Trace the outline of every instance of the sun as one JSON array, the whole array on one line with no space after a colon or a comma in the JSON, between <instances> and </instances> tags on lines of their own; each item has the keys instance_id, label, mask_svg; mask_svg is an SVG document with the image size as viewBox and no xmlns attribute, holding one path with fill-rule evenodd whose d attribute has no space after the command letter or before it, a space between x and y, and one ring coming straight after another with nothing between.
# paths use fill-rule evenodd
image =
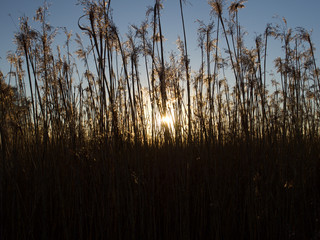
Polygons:
<instances>
[{"instance_id":1,"label":"sun","mask_svg":"<svg viewBox=\"0 0 320 240\"><path fill-rule=\"evenodd\" d=\"M165 115L161 117L160 122L161 120L161 125L166 125L170 128L173 128L174 124L174 122L173 117L172 117L168 115Z\"/></svg>"},{"instance_id":2,"label":"sun","mask_svg":"<svg viewBox=\"0 0 320 240\"><path fill-rule=\"evenodd\" d=\"M165 124L169 124L168 125L172 123L173 121L171 117L167 116L163 116L161 119L161 122Z\"/></svg>"}]
</instances>

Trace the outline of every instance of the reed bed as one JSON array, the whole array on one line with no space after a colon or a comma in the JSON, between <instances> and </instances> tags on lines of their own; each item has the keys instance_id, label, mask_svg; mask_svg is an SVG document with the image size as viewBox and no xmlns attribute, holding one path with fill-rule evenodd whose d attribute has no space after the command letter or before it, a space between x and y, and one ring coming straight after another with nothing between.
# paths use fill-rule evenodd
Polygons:
<instances>
[{"instance_id":1,"label":"reed bed","mask_svg":"<svg viewBox=\"0 0 320 240\"><path fill-rule=\"evenodd\" d=\"M201 56L200 68L196 71L190 65L184 11L184 1L179 1L183 37L176 40L179 52L166 56L161 15L165 10L161 0L155 0L153 6L147 9L146 17L140 26L132 26L123 42L112 18L111 1L80 0L84 11L77 24L83 35L73 34L66 29L56 29L48 23L48 4L37 9L33 24L27 17L20 18L20 30L15 36L17 49L7 55L11 70L6 74L0 73L0 239L308 239L320 239L320 168L319 107L320 93L319 70L310 33L301 27L290 29L285 19L276 24L270 24L256 37L254 46L245 46L244 33L239 12L245 6L243 1L235 1L228 5L226 1L212 0L207 2L212 9L212 23L198 22L198 45ZM274 59L274 66L266 66L270 39L280 41L282 48L282 57ZM59 31L64 33L66 40L63 48L54 45L55 36ZM77 50L73 53L70 46L76 46ZM268 74L269 69L274 69L274 75Z\"/></svg>"}]
</instances>

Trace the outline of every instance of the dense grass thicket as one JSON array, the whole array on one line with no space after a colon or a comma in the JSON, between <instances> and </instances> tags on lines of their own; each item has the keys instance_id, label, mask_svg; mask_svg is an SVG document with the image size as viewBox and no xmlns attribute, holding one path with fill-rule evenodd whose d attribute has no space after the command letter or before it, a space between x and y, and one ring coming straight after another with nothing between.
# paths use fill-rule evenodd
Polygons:
<instances>
[{"instance_id":1,"label":"dense grass thicket","mask_svg":"<svg viewBox=\"0 0 320 240\"><path fill-rule=\"evenodd\" d=\"M201 55L200 69L195 70L190 65L184 19L184 1L180 0L180 7L177 11L181 18L183 36L177 40L178 53L169 54L165 48L161 12L165 10L160 0L153 1L154 6L147 8L146 17L140 26L132 26L125 38L119 36L116 24L112 21L111 0L80 0L84 12L77 23L83 35L73 34L65 29L56 29L48 23L48 8L46 4L38 9L32 22L26 17L20 17L20 30L15 36L16 50L8 53L7 59L10 64L10 71L0 75L0 239L247 239L320 239L320 81L314 46L309 32L302 28L289 29L285 18L278 24L268 24L256 38L254 46L245 46L244 33L239 13L244 6L244 1L209 0L208 5L212 10L212 22L206 23L198 21L198 48ZM282 57L275 58L271 67L268 56L270 41L280 41ZM65 33L65 43L63 47L56 46L54 40L57 32Z\"/></svg>"}]
</instances>

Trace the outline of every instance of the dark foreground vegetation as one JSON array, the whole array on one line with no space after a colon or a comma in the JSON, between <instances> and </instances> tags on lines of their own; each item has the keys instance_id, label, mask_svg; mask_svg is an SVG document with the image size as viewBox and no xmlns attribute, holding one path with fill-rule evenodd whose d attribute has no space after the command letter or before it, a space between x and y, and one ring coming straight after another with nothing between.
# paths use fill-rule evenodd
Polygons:
<instances>
[{"instance_id":1,"label":"dark foreground vegetation","mask_svg":"<svg viewBox=\"0 0 320 240\"><path fill-rule=\"evenodd\" d=\"M139 26L132 26L125 41L121 41L111 15L111 1L78 1L84 8L84 15L78 19L84 40L78 35L74 36L65 29L66 41L63 50L53 45L57 30L47 23L48 11L46 6L39 8L34 19L38 27L32 28L27 17L20 18L20 30L15 36L17 50L7 55L11 68L7 74L0 73L0 184L0 239L304 239L311 240L320 238L320 148L319 123L320 83L313 45L309 33L301 28L291 29L284 18L281 24L269 24L250 49L245 46L243 29L237 12L244 6L242 1L232 2L230 6L220 0L209 0L213 22L206 24L199 20L198 39L201 61L200 70L191 72L184 21L183 0L179 2L183 38L177 41L179 54L172 53L167 59L164 47L161 20L162 3L158 0L148 9L145 21ZM274 60L274 66L267 66L268 42L278 40L282 45L282 56ZM78 49L74 54L70 49L75 43ZM274 75L268 74L269 69L274 69Z\"/></svg>"}]
</instances>

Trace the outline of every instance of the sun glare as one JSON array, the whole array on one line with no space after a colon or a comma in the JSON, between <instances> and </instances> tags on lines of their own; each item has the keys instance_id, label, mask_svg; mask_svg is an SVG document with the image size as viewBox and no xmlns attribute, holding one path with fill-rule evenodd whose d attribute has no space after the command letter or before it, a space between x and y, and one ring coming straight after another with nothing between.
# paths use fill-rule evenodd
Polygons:
<instances>
[{"instance_id":1,"label":"sun glare","mask_svg":"<svg viewBox=\"0 0 320 240\"><path fill-rule=\"evenodd\" d=\"M171 128L173 128L174 122L172 117L167 115L163 116L161 118L161 124L166 125Z\"/></svg>"}]
</instances>

